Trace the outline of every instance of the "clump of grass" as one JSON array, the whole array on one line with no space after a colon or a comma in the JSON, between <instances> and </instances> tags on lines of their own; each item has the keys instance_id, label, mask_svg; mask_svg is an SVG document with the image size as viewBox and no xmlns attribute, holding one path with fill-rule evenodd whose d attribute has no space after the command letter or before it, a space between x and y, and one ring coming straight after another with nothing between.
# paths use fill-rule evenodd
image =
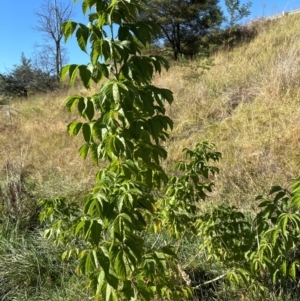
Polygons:
<instances>
[{"instance_id":1,"label":"clump of grass","mask_svg":"<svg viewBox=\"0 0 300 301\"><path fill-rule=\"evenodd\" d=\"M37 209L37 203L32 190L34 190L34 183L30 182L24 166L23 165L22 157L17 161L11 161L7 155L7 160L0 173L1 177L0 184L0 222L9 221L19 225L18 226L22 229L33 227L38 223L37 218L38 214Z\"/></svg>"},{"instance_id":2,"label":"clump of grass","mask_svg":"<svg viewBox=\"0 0 300 301\"><path fill-rule=\"evenodd\" d=\"M52 242L42 237L40 232L35 231L26 233L21 235L16 230L12 223L6 225L2 224L0 228L0 300L72 300L79 300L83 298L87 300L90 296L88 291L84 286L84 282L75 273L75 261L63 262L61 258L61 254L63 250L61 247L54 246Z\"/></svg>"}]
</instances>

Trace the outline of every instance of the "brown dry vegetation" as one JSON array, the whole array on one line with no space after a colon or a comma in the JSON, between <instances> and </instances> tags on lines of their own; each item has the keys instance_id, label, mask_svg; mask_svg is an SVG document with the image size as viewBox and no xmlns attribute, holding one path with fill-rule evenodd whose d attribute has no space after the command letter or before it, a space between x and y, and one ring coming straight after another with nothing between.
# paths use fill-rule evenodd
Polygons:
<instances>
[{"instance_id":1,"label":"brown dry vegetation","mask_svg":"<svg viewBox=\"0 0 300 301\"><path fill-rule=\"evenodd\" d=\"M175 161L182 157L180 150L184 147L190 147L200 140L206 140L215 143L217 150L222 152L223 158L219 164L220 173L216 181L216 192L212 201L220 201L248 209L255 207L255 197L259 194L266 193L273 184L288 185L291 178L299 177L300 155L300 38L299 32L300 24L300 17L296 15L280 19L271 23L257 22L255 26L259 34L251 42L240 45L228 53L223 51L214 55L214 66L198 79L194 81L190 72L195 62L184 68L177 66L173 67L169 73L155 79L155 84L169 88L174 92L175 98L174 105L169 109L169 113L175 122L175 128L171 136L171 141L168 146L170 160Z\"/></svg>"},{"instance_id":2,"label":"brown dry vegetation","mask_svg":"<svg viewBox=\"0 0 300 301\"><path fill-rule=\"evenodd\" d=\"M174 92L175 100L172 107L168 108L169 115L175 122L175 127L166 146L169 152L168 165L182 158L181 148L192 147L198 140L205 140L215 143L218 151L222 152L223 158L219 164L220 172L216 180L216 191L211 199L215 202L219 201L249 209L255 207L255 196L268 191L273 184L288 185L290 179L299 176L300 156L300 38L299 34L300 17L294 14L270 23L257 22L255 26L258 34L252 41L239 45L228 52L220 51L214 55L214 66L198 78L195 77L195 62L186 63L184 67L174 64L169 72L155 78L155 84L170 89ZM12 162L17 165L21 163L28 174L37 184L37 196L53 196L60 194L76 197L93 185L96 167L88 160L84 163L76 151L82 143L81 137L69 137L66 132L67 123L77 118L67 113L62 100L75 90L70 90L62 93L31 97L27 100L13 102L10 106L23 114L14 112L12 124L2 111L0 114L0 168L8 162Z\"/></svg>"},{"instance_id":3,"label":"brown dry vegetation","mask_svg":"<svg viewBox=\"0 0 300 301\"><path fill-rule=\"evenodd\" d=\"M0 116L0 166L5 167L8 163L13 166L16 171L20 169L30 177L31 181L35 181L36 192L39 197L53 197L59 195L66 195L70 197L75 197L84 192L93 185L93 181L95 172L95 166L89 161L84 162L76 152L82 143L79 137L70 137L66 131L67 124L76 118L68 113L64 105L63 99L70 93L74 93L74 91L66 91L57 95L53 94L32 97L27 100L13 102L11 107L18 112L12 110L13 118L10 124L8 117L3 112Z\"/></svg>"}]
</instances>

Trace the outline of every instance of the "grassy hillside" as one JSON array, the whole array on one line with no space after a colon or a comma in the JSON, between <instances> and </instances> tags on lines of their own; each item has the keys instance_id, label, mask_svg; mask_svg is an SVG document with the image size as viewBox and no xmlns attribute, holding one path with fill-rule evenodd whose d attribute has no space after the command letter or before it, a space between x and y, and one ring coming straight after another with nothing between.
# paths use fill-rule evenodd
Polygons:
<instances>
[{"instance_id":1,"label":"grassy hillside","mask_svg":"<svg viewBox=\"0 0 300 301\"><path fill-rule=\"evenodd\" d=\"M170 89L174 92L175 100L168 113L175 122L175 127L168 145L169 161L173 162L181 158L181 148L194 145L198 140L207 140L216 144L217 149L222 152L223 158L219 166L221 171L217 183L217 198L237 205L246 204L258 193L263 192L275 183L286 184L291 178L299 175L300 156L299 152L300 126L299 86L300 78L300 56L299 52L300 42L298 30L300 26L300 17L295 15L280 19L275 22L264 23L258 22L254 25L258 34L253 40L233 48L230 52L221 51L213 56L214 65L201 75L202 69L197 67L197 61L172 66L169 72L155 78L155 84ZM70 193L70 186L79 185L78 190L89 185L95 170L92 163L86 167L76 152L81 143L80 139L68 137L65 126L73 119L64 107L63 99L72 92L66 91L59 93L32 97L25 101L18 100L11 103L11 107L19 112L11 111L14 115L12 124L4 113L0 110L0 167L9 161L15 164L22 163L23 167L35 181L45 187L43 195L54 195L62 193Z\"/></svg>"},{"instance_id":2,"label":"grassy hillside","mask_svg":"<svg viewBox=\"0 0 300 301\"><path fill-rule=\"evenodd\" d=\"M207 140L215 143L217 148L223 155L220 165L220 174L217 180L217 193L215 199L239 206L246 207L252 205L255 195L267 191L271 185L277 184L286 185L291 178L299 176L300 155L299 151L300 141L300 68L300 41L299 37L300 17L296 15L280 19L275 22L265 23L258 22L254 25L258 33L252 41L240 45L229 52L223 51L214 55L214 66L197 79L196 75L202 73L195 62L191 62L185 67L174 66L169 73L157 78L154 83L171 89L175 94L175 103L169 111L170 116L175 120L175 128L168 148L171 162L181 157L180 148L194 145L197 140Z\"/></svg>"},{"instance_id":3,"label":"grassy hillside","mask_svg":"<svg viewBox=\"0 0 300 301\"><path fill-rule=\"evenodd\" d=\"M183 157L181 149L185 147L193 147L200 139L215 143L217 150L221 152L223 157L219 163L220 173L215 179L216 187L208 203L224 203L234 205L250 213L256 210L255 197L260 194L267 193L272 185L279 184L288 187L291 179L299 176L300 156L300 41L299 36L300 16L294 15L271 22L256 22L253 26L258 34L250 41L241 43L230 50L222 50L213 55L214 64L207 72L198 67L199 62L195 61L172 64L170 71L154 78L155 85L170 89L174 92L175 100L168 113L175 123L174 129L166 146L169 153L168 160L164 163L166 168ZM76 118L68 113L64 106L63 99L71 93L89 93L78 87L53 94L29 97L26 101L18 99L9 103L13 115L11 123L6 111L0 111L0 212L13 214L14 218L34 215L36 201L42 197L66 196L72 200L81 201L83 195L93 186L96 167L89 161L83 162L76 151L82 143L81 138L69 137L66 132L66 125ZM67 278L61 276L61 281L50 285L48 279L52 275L42 275L31 285L24 285L28 276L24 269L24 278L20 278L22 291L16 291L16 300L74 300L74 288L78 287L78 280L70 271ZM18 271L18 259L31 267L30 263L34 262L36 255L24 245L24 240L17 240L11 248L27 254L28 249L31 253L26 257L17 259L10 265ZM197 246L187 241L186 253L182 255L186 263L196 259ZM3 244L13 240L15 236L2 225ZM24 297L24 292L32 293L35 284L41 294L34 297ZM44 242L39 244L41 251L47 253L51 248ZM0 263L7 262L4 249L0 249ZM12 300L7 297L7 290L0 291L0 300ZM6 270L0 268L0 282L7 275ZM51 252L52 257L58 258L60 250ZM48 264L41 259L40 263L49 271ZM11 283L12 291L19 286L15 283ZM234 300L225 298L226 294L219 297L219 300ZM88 293L77 296L87 299ZM59 263L65 274L65 268Z\"/></svg>"}]
</instances>

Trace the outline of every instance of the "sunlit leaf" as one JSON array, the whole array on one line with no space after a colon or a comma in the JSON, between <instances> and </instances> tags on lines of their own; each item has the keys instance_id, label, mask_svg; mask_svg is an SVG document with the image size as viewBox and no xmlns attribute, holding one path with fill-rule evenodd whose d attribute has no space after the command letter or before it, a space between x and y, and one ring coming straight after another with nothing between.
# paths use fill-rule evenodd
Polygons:
<instances>
[{"instance_id":1,"label":"sunlit leaf","mask_svg":"<svg viewBox=\"0 0 300 301\"><path fill-rule=\"evenodd\" d=\"M82 145L79 150L79 152L80 156L84 159L86 159L86 157L87 157L90 145L91 144L85 143L87 144Z\"/></svg>"},{"instance_id":2,"label":"sunlit leaf","mask_svg":"<svg viewBox=\"0 0 300 301\"><path fill-rule=\"evenodd\" d=\"M79 23L79 26L76 32L76 36L78 44L82 51L87 52L87 49L86 49L89 36L89 32L90 32L89 28L83 24Z\"/></svg>"},{"instance_id":3,"label":"sunlit leaf","mask_svg":"<svg viewBox=\"0 0 300 301\"><path fill-rule=\"evenodd\" d=\"M74 136L78 135L78 134L80 131L82 127L82 123L80 122L72 122L72 123L68 125L68 132L70 135L74 135Z\"/></svg>"},{"instance_id":4,"label":"sunlit leaf","mask_svg":"<svg viewBox=\"0 0 300 301\"><path fill-rule=\"evenodd\" d=\"M65 23L62 26L62 31L65 37L65 44L67 41L71 36L75 30L78 24L78 23L71 21L69 21Z\"/></svg>"},{"instance_id":5,"label":"sunlit leaf","mask_svg":"<svg viewBox=\"0 0 300 301\"><path fill-rule=\"evenodd\" d=\"M90 88L90 81L92 76L92 72L89 70L88 66L84 65L80 65L78 68L79 70L79 74L82 82L85 87L86 88Z\"/></svg>"},{"instance_id":6,"label":"sunlit leaf","mask_svg":"<svg viewBox=\"0 0 300 301\"><path fill-rule=\"evenodd\" d=\"M120 251L117 255L115 259L115 270L119 278L125 280L127 276L126 267L125 261L124 260L123 251Z\"/></svg>"}]
</instances>

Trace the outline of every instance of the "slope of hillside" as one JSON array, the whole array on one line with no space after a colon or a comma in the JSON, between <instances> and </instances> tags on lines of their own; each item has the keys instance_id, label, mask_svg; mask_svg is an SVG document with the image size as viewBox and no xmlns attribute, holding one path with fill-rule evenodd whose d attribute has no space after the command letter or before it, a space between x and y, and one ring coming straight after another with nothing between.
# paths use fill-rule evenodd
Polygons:
<instances>
[{"instance_id":1,"label":"slope of hillside","mask_svg":"<svg viewBox=\"0 0 300 301\"><path fill-rule=\"evenodd\" d=\"M256 195L267 191L274 184L288 185L290 179L299 176L300 155L299 151L300 141L300 38L299 34L300 16L296 15L280 19L275 22L258 22L254 25L258 33L252 41L240 45L229 52L224 51L217 53L214 57L214 66L198 78L195 78L196 62L192 62L184 68L178 66L171 68L170 72L156 79L156 84L170 88L175 94L175 102L168 112L175 121L175 129L172 134L172 139L168 146L171 161L177 160L182 155L179 151L182 147L191 146L199 140L207 140L216 144L216 148L224 155L220 163L220 174L217 180L217 199L228 202L232 204L246 206L254 200ZM202 70L198 69L198 75Z\"/></svg>"},{"instance_id":2,"label":"slope of hillside","mask_svg":"<svg viewBox=\"0 0 300 301\"><path fill-rule=\"evenodd\" d=\"M175 128L168 143L169 163L181 158L181 148L193 145L200 140L207 140L216 144L216 148L223 154L215 194L219 200L239 205L254 199L256 195L266 191L275 183L285 185L290 179L299 175L300 115L300 56L299 52L300 42L299 36L300 18L297 14L271 22L258 22L254 25L258 34L252 41L238 45L229 52L223 51L214 55L214 65L201 75L202 69L197 67L197 62L185 62L184 67L174 64L168 72L155 78L155 84L171 89L174 93L175 100L168 113L175 122ZM18 165L22 160L22 168L40 184L41 194L52 195L59 193L69 193L70 186L78 185L78 189L89 186L95 170L92 163L86 167L76 152L81 143L80 138L76 139L69 137L66 133L66 125L72 118L63 107L63 100L70 92L66 91L60 94L29 98L28 100L13 102L12 107L23 114L12 111L15 116L11 124L4 112L0 112L0 167L9 161Z\"/></svg>"}]
</instances>

